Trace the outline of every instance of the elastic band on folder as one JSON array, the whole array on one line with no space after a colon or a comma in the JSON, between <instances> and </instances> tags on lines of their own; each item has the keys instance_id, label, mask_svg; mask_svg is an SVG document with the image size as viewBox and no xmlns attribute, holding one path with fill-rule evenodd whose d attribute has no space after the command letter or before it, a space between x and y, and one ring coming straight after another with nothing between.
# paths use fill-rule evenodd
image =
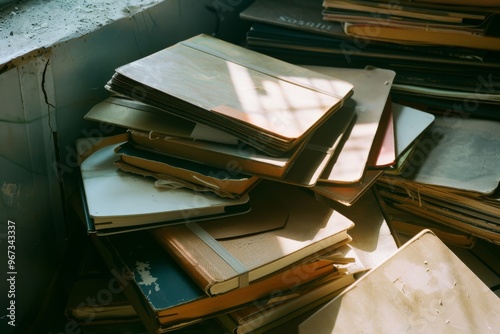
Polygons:
<instances>
[{"instance_id":1,"label":"elastic band on folder","mask_svg":"<svg viewBox=\"0 0 500 334\"><path fill-rule=\"evenodd\" d=\"M231 254L215 239L212 236L196 223L186 223L186 226L194 233L225 261L229 265L239 274L239 288L244 287L249 285L249 281L248 272L247 268Z\"/></svg>"}]
</instances>

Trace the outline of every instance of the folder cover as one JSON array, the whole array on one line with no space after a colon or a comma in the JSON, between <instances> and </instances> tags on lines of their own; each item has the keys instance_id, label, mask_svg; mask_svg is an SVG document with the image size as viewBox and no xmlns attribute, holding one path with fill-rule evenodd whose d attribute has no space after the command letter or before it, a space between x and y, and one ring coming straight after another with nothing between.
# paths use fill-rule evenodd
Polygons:
<instances>
[{"instance_id":1,"label":"folder cover","mask_svg":"<svg viewBox=\"0 0 500 334\"><path fill-rule=\"evenodd\" d=\"M342 105L344 100L351 95L353 86L349 82L331 77L287 63L203 34L181 42L143 58L117 68L116 72L106 86L108 90L148 104L181 117L225 131L231 135L271 155L279 155L291 149L310 134Z\"/></svg>"}]
</instances>

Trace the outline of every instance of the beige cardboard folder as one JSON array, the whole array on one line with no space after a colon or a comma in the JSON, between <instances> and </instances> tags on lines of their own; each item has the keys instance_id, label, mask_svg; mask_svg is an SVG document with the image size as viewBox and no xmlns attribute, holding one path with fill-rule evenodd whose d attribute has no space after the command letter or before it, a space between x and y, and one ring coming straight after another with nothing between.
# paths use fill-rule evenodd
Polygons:
<instances>
[{"instance_id":1,"label":"beige cardboard folder","mask_svg":"<svg viewBox=\"0 0 500 334\"><path fill-rule=\"evenodd\" d=\"M405 244L392 256L378 266L371 270L355 283L305 321L299 327L299 333L304 334L315 333L319 334L334 333L435 333L496 333L500 327L500 318L497 313L500 308L500 300L444 243L428 230L424 230Z\"/></svg>"}]
</instances>

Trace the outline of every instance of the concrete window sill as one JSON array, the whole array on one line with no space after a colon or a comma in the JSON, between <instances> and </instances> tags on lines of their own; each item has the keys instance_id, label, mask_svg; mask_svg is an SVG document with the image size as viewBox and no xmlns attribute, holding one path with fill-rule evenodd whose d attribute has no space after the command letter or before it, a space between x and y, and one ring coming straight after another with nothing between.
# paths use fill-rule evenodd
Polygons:
<instances>
[{"instance_id":1,"label":"concrete window sill","mask_svg":"<svg viewBox=\"0 0 500 334\"><path fill-rule=\"evenodd\" d=\"M24 0L20 1L8 0L1 0L0 9L0 73L20 64L41 53L47 48L70 39L82 36L118 19L131 16L164 0L78 0L74 1L60 0Z\"/></svg>"}]
</instances>

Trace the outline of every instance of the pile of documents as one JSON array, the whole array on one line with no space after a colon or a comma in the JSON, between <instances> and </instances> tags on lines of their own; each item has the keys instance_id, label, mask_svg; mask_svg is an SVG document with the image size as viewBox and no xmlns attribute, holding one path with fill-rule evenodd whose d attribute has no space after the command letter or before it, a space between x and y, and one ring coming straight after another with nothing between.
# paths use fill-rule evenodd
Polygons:
<instances>
[{"instance_id":1,"label":"pile of documents","mask_svg":"<svg viewBox=\"0 0 500 334\"><path fill-rule=\"evenodd\" d=\"M215 318L230 332L246 333L269 330L300 315L310 314L340 293L368 269L353 252L351 232L356 223L329 204L333 202L344 207L352 207L374 185L381 203L405 213L428 218L434 222L498 243L498 174L496 170L498 155L489 156L498 144L494 138L499 129L497 122L463 119L461 125L448 126L451 120L391 101L391 89L397 74L392 70L374 67L358 68L339 68L309 65L299 66L202 34L181 42L118 68L106 85L111 95L88 111L85 119L117 126L118 134L102 138L84 138L76 142L80 161L82 217L98 251L122 288L123 294L133 307L119 307L100 314L103 325L115 316L141 322L148 332L164 332L187 327ZM445 169L437 177L435 166L454 157L458 167L459 156L478 159L465 169ZM436 218L453 210L456 222L465 215L472 216L455 225ZM79 307L67 311L83 325L89 325ZM443 145L460 147L445 154L439 150ZM467 144L468 152L457 152ZM461 190L450 191L450 183ZM489 220L475 225L479 219Z\"/></svg>"},{"instance_id":2,"label":"pile of documents","mask_svg":"<svg viewBox=\"0 0 500 334\"><path fill-rule=\"evenodd\" d=\"M133 306L134 312L123 315L135 321L139 318L149 332L162 332L182 328L217 316L228 330L244 333L260 328L272 328L287 318L313 310L339 293L368 268L352 252L350 232L356 223L325 202L333 201L347 207L353 205L387 169L398 175L407 158L407 153L434 121L431 114L390 102L390 92L395 72L377 68L359 69L297 66L206 35L199 35L118 68L105 87L112 93L86 113L85 119L117 126L118 134L102 138L83 138L77 142L80 161L83 217L87 230L108 267L123 281L123 293ZM85 309L67 311L85 326ZM108 315L101 313L103 324L115 313L110 306Z\"/></svg>"},{"instance_id":3,"label":"pile of documents","mask_svg":"<svg viewBox=\"0 0 500 334\"><path fill-rule=\"evenodd\" d=\"M436 112L470 113L484 118L499 119L497 111L500 98L498 92L500 77L499 49L500 45L500 3L496 1L466 1L460 0L424 1L354 0L299 0L292 3L285 0L257 0L240 13L240 18L252 24L245 40L249 48L295 64L323 65L340 67L363 68L370 66L393 70L397 73L392 89L392 96L395 102ZM477 106L470 108L454 103L457 98L474 101Z\"/></svg>"},{"instance_id":4,"label":"pile of documents","mask_svg":"<svg viewBox=\"0 0 500 334\"><path fill-rule=\"evenodd\" d=\"M385 170L399 171L411 147L434 120L434 115L390 102L390 88L395 75L393 71L375 68L359 69L320 67L299 67L205 35L200 35L118 68L106 87L114 94L88 111L85 119L115 125L127 131L96 143L94 138L81 139L77 146L80 153L82 178L90 230L100 235L247 213L252 208L252 191L264 180L306 188L310 193L336 200L346 205L354 203Z\"/></svg>"},{"instance_id":5,"label":"pile of documents","mask_svg":"<svg viewBox=\"0 0 500 334\"><path fill-rule=\"evenodd\" d=\"M252 24L245 39L248 48L303 66L314 67L321 65L366 69L375 68L393 70L395 74L390 94L393 103L428 111L436 118L425 138L421 138L400 156L400 164L392 171L386 169L381 177L369 168L364 175L365 187L371 180L378 185L380 202L394 229L413 235L422 226L430 228L451 243L471 247L477 237L498 243L499 178L496 169L496 154L491 155L497 142L491 134L498 131L500 116L498 112L499 102L500 63L498 59L500 4L495 1L474 2L465 0L405 1L396 3L383 0L343 0L309 1L257 0L241 12L240 18ZM343 200L337 195L328 194L322 183L315 187L318 195ZM350 187L343 194L358 193L358 189ZM396 143L401 143L396 127Z\"/></svg>"},{"instance_id":6,"label":"pile of documents","mask_svg":"<svg viewBox=\"0 0 500 334\"><path fill-rule=\"evenodd\" d=\"M397 4L389 1L377 0L324 0L323 5L323 19L331 21L340 22L346 35L361 38L367 38L374 41L391 42L432 46L443 46L500 51L499 36L492 35L495 16L499 11L493 2L481 7L476 1L469 1L464 5L464 1L457 1L461 4L450 1L441 2L415 1L402 1Z\"/></svg>"}]
</instances>

